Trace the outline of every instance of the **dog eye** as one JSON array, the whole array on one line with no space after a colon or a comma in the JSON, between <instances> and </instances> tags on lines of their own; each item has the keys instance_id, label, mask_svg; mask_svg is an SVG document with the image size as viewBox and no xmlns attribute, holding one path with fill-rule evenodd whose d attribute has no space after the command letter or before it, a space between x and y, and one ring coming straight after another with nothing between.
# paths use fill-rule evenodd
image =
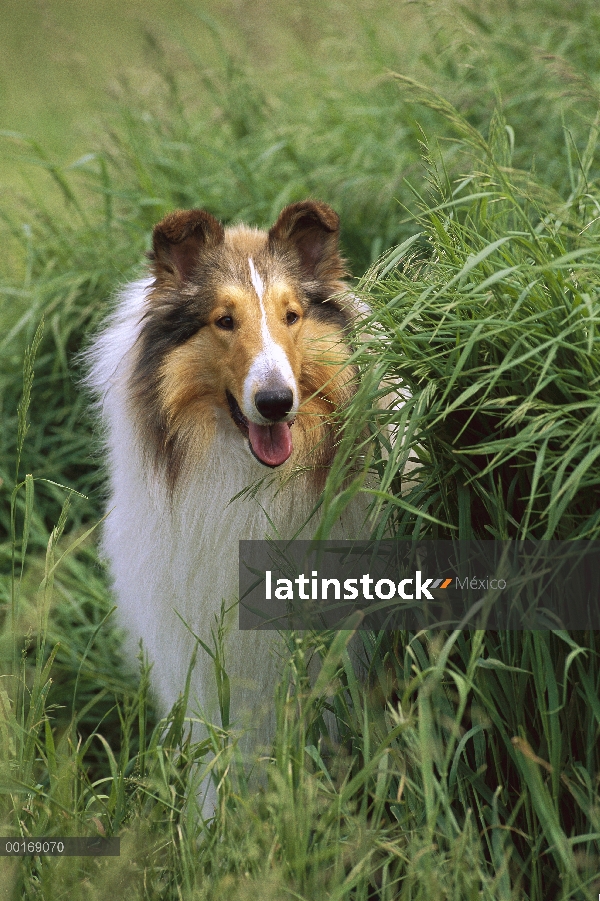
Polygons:
<instances>
[{"instance_id":1,"label":"dog eye","mask_svg":"<svg viewBox=\"0 0 600 901\"><path fill-rule=\"evenodd\" d=\"M299 316L296 312L292 311L288 311L286 315L286 321L287 325L292 325L299 320Z\"/></svg>"},{"instance_id":2,"label":"dog eye","mask_svg":"<svg viewBox=\"0 0 600 901\"><path fill-rule=\"evenodd\" d=\"M216 326L221 329L229 331L233 330L234 325L234 321L232 317L227 315L216 320Z\"/></svg>"}]
</instances>

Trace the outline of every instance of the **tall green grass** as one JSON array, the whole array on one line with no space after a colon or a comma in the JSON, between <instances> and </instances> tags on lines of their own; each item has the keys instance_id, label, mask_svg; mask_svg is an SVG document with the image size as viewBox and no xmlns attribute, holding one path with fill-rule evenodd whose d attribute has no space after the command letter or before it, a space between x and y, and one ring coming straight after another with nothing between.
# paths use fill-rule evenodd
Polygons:
<instances>
[{"instance_id":1,"label":"tall green grass","mask_svg":"<svg viewBox=\"0 0 600 901\"><path fill-rule=\"evenodd\" d=\"M23 835L120 834L121 859L0 859L0 890L7 898L110 897L127 893L136 898L484 899L592 899L600 890L600 676L596 633L479 633L428 635L360 633L369 677L358 678L345 636L291 636L286 670L276 698L277 729L270 758L243 762L236 730L211 728L206 744L192 745L181 703L162 724L153 716L145 669L139 681L122 670L106 575L93 550L103 484L75 359L117 285L138 273L152 224L173 207L201 205L224 220L269 225L285 203L311 195L329 201L342 214L344 246L372 314L364 323L355 360L362 374L324 500L326 521L343 502L339 490L348 472L366 460L377 475L380 533L401 537L598 538L598 186L597 141L599 16L595 3L507 2L483 11L478 4L424 5L401 19L396 6L350 7L334 29L281 31L285 56L242 63L240 38L209 22L221 66L189 54L181 76L154 50L160 77L152 94L139 94L123 83L101 144L73 166L59 166L37 145L11 141L29 161L46 171L57 195L1 208L11 257L0 295L1 492L0 833ZM210 825L197 816L196 785L209 769L219 784L219 806ZM306 673L315 652L324 659L322 676L313 687ZM322 712L335 713L339 735L333 742Z\"/></svg>"},{"instance_id":2,"label":"tall green grass","mask_svg":"<svg viewBox=\"0 0 600 901\"><path fill-rule=\"evenodd\" d=\"M599 420L600 414L600 246L598 185L589 177L598 140L597 121L592 122L587 147L570 171L570 192L563 198L531 174L512 168L512 131L499 111L493 116L487 140L439 96L403 78L413 98L445 116L464 155L465 177L450 181L442 158L423 143L428 177L414 236L384 256L365 276L357 289L373 310L361 324L355 363L359 367L358 391L347 414L342 445L326 489L325 506L336 516L351 490L341 493L348 474L368 458L379 478L373 493L378 513L377 535L397 538L598 539L600 516ZM433 729L428 739L429 804L446 804L464 827L468 809L481 831L510 828L501 847L511 855L504 885L518 881L527 898L537 892L574 891L587 866L597 879L600 719L597 633L556 633L455 633L439 648L441 696L433 718L419 686L414 703ZM402 641L415 648L414 639L388 635L373 636L377 650L370 653L385 704L392 705L413 676L402 661ZM466 705L445 728L439 718L445 704L450 715L455 697ZM451 763L455 743L462 749Z\"/></svg>"},{"instance_id":3,"label":"tall green grass","mask_svg":"<svg viewBox=\"0 0 600 901\"><path fill-rule=\"evenodd\" d=\"M585 151L570 170L571 191L563 198L529 174L511 167L511 130L498 112L492 120L487 142L443 100L407 83L431 107L441 110L458 134L468 174L455 183L449 180L441 159L426 149L429 185L416 221L417 234L389 253L366 274L359 287L374 313L361 327L360 349L355 358L363 376L346 425L345 447L351 456L362 450L359 436L367 424L377 433L383 425L396 439L391 446L384 430L377 466L382 517L379 529L396 537L563 538L597 538L600 534L600 416L599 191L590 174L598 139L598 120L593 122ZM410 471L409 490L402 491L402 477L410 457L419 461ZM400 388L400 396L381 404L392 386ZM337 494L340 482L332 479L330 489ZM336 463L343 472L343 453ZM371 436L362 442L371 448Z\"/></svg>"},{"instance_id":4,"label":"tall green grass","mask_svg":"<svg viewBox=\"0 0 600 901\"><path fill-rule=\"evenodd\" d=\"M29 631L13 667L3 660L1 821L3 834L15 836L120 835L122 844L120 859L1 859L4 891L13 898L90 897L102 898L126 890L138 898L279 898L431 898L593 898L598 876L598 680L597 656L583 639L562 634L460 633L435 637L396 634L390 647L384 634L361 633L372 668L368 686L358 679L347 651L348 632L321 646L322 638L290 636L289 658L275 702L277 725L272 757L252 763L263 789L246 780L249 762L240 757L236 729L210 728L206 743L191 745L182 701L167 720L153 727L148 717L146 672L135 694L111 685L120 724L118 736L107 730L108 720L99 716L92 734L81 734L88 707L103 699L92 695L86 706L73 702L62 717L51 701L56 646L49 657L45 649L51 641L47 615L62 570L54 568L54 535L51 541L34 612L30 610ZM219 786L219 803L208 829L195 808L198 781L211 771ZM341 731L340 744L331 745L319 714L326 706L334 710ZM316 646L323 653L323 671L313 688L308 677L308 661ZM75 662L83 682L90 642ZM24 636L24 623L19 621L11 634ZM100 622L92 643L103 644ZM83 595L83 578L75 588Z\"/></svg>"}]
</instances>

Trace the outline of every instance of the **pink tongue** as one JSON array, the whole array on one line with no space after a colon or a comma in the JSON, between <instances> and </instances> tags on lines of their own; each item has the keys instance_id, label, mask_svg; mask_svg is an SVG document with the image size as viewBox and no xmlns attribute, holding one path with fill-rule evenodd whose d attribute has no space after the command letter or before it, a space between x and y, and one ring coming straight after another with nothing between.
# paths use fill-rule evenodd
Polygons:
<instances>
[{"instance_id":1,"label":"pink tongue","mask_svg":"<svg viewBox=\"0 0 600 901\"><path fill-rule=\"evenodd\" d=\"M265 465L275 466L282 464L288 459L292 452L293 446L289 424L284 422L264 426L256 424L250 421L248 425L250 443L255 454Z\"/></svg>"}]
</instances>

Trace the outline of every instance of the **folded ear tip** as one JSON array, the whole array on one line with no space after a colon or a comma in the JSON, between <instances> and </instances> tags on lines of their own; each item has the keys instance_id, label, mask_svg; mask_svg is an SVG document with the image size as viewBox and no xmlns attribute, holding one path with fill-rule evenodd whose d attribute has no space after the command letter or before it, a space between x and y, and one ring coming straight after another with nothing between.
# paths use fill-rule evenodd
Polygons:
<instances>
[{"instance_id":1,"label":"folded ear tip","mask_svg":"<svg viewBox=\"0 0 600 901\"><path fill-rule=\"evenodd\" d=\"M303 222L307 224L311 221L324 230L331 232L339 231L339 216L329 205L319 200L308 199L303 201L296 202L285 207L281 212L271 232L280 231L286 227L291 232Z\"/></svg>"},{"instance_id":2,"label":"folded ear tip","mask_svg":"<svg viewBox=\"0 0 600 901\"><path fill-rule=\"evenodd\" d=\"M153 229L153 247L150 256L158 276L161 272L170 277L175 272L184 280L191 275L204 248L217 245L224 240L224 230L222 224L209 213L199 209L174 211L163 218Z\"/></svg>"},{"instance_id":3,"label":"folded ear tip","mask_svg":"<svg viewBox=\"0 0 600 901\"><path fill-rule=\"evenodd\" d=\"M209 213L200 209L193 209L189 210L177 210L164 217L153 229L153 238L169 244L178 244L185 240L194 233L200 232L206 237L212 235L217 238L223 237L224 232L222 224Z\"/></svg>"},{"instance_id":4,"label":"folded ear tip","mask_svg":"<svg viewBox=\"0 0 600 901\"><path fill-rule=\"evenodd\" d=\"M337 213L331 206L319 201L313 201L315 212L317 212L321 223L333 232L339 229L340 221L339 215Z\"/></svg>"},{"instance_id":5,"label":"folded ear tip","mask_svg":"<svg viewBox=\"0 0 600 901\"><path fill-rule=\"evenodd\" d=\"M269 233L269 242L273 247L281 243L293 246L298 256L302 277L311 281L315 279L336 286L333 290L337 290L339 280L347 272L338 250L340 220L338 215L328 204L317 200L308 199L288 205L283 209Z\"/></svg>"}]
</instances>

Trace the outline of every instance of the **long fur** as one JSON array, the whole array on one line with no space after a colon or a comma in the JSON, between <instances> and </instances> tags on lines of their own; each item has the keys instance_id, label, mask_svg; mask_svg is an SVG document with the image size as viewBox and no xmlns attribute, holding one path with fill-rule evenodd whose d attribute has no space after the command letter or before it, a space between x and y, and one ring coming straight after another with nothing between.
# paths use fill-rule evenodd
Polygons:
<instances>
[{"instance_id":1,"label":"long fur","mask_svg":"<svg viewBox=\"0 0 600 901\"><path fill-rule=\"evenodd\" d=\"M183 690L197 635L209 646L223 600L232 607L238 590L238 540L293 537L302 529L317 505L337 443L336 410L352 396L353 387L345 336L353 316L336 297L344 290L344 265L338 251L339 222L332 209L314 200L286 207L269 233L241 227L226 230L204 210L173 213L154 229L151 276L125 287L114 311L88 351L89 378L104 429L108 461L109 493L102 545L109 564L121 622L127 628L130 658L134 660L140 638L152 664L152 685L163 713L168 711ZM258 738L266 742L270 728L272 690L278 667L271 634L235 631L236 614L232 611L226 665L233 687L234 717L250 710L254 726L261 720L256 711L265 708ZM193 675L190 703L210 718L218 718L212 659L200 650ZM354 505L337 525L337 536L356 537L363 521L364 508ZM252 403L262 389L281 406L274 415L257 412ZM291 439L294 451L281 463L264 462L269 435L273 438L274 458L281 460ZM317 525L313 517L303 535L308 536ZM259 490L244 494L244 488L260 482ZM254 450L248 436L258 434Z\"/></svg>"}]
</instances>

